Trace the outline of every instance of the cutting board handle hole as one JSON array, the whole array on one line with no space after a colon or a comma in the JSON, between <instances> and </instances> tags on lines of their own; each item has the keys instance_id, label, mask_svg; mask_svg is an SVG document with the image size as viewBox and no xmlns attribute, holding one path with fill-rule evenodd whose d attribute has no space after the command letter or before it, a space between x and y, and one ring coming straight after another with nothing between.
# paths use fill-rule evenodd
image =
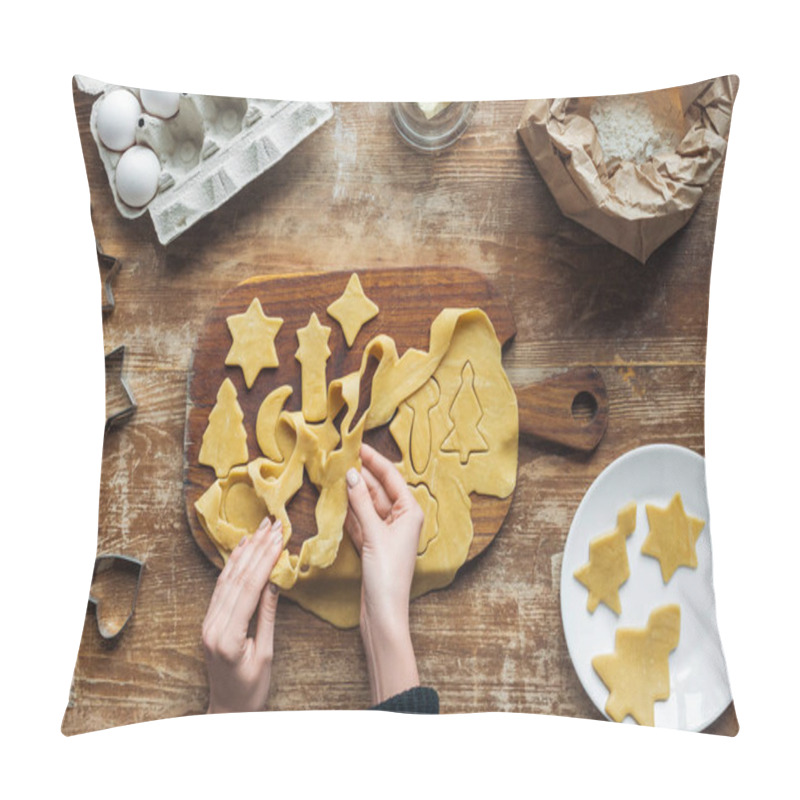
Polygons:
<instances>
[{"instance_id":1,"label":"cutting board handle hole","mask_svg":"<svg viewBox=\"0 0 800 800\"><path fill-rule=\"evenodd\" d=\"M571 409L573 419L582 424L589 424L596 416L598 409L598 403L594 395L587 391L580 391L573 399Z\"/></svg>"}]
</instances>

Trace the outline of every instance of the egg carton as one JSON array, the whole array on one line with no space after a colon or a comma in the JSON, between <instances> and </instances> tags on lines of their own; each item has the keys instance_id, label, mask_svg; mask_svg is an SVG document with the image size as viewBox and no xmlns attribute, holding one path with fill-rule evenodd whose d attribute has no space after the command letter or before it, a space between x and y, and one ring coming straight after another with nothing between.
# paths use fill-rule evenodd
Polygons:
<instances>
[{"instance_id":1,"label":"egg carton","mask_svg":"<svg viewBox=\"0 0 800 800\"><path fill-rule=\"evenodd\" d=\"M166 119L148 113L143 106L136 124L134 144L151 148L157 156L161 167L156 195L140 209L129 206L120 198L116 183L116 167L123 153L107 148L100 139L97 128L97 114L103 99L110 92L122 88L131 92L141 101L140 90L85 80L79 86L100 96L94 102L90 118L90 130L104 165L117 209L123 217L132 219L149 212L159 241L166 245L202 218L218 208L247 184L270 168L333 115L331 103L264 100L191 94L180 95L177 113Z\"/></svg>"}]
</instances>

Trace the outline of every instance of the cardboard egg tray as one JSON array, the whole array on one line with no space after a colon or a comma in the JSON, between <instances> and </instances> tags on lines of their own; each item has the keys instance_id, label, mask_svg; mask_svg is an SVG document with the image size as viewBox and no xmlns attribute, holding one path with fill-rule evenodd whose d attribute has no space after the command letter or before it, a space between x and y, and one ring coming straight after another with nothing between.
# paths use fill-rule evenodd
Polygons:
<instances>
[{"instance_id":1,"label":"cardboard egg tray","mask_svg":"<svg viewBox=\"0 0 800 800\"><path fill-rule=\"evenodd\" d=\"M115 170L122 153L108 150L99 139L96 123L97 112L105 94L115 89L126 88L139 98L139 90L115 85L93 83L87 79L80 87L98 96L93 105L90 120L90 129L106 171L116 206L122 216L133 219L149 211L159 242L168 244L199 220L219 207L247 184L272 166L333 115L331 103L277 101L188 94L181 95L178 113L167 120L154 116L143 110L136 128L135 143L153 148L161 163L161 172L156 196L143 208L132 208L121 200L116 189Z\"/></svg>"}]
</instances>

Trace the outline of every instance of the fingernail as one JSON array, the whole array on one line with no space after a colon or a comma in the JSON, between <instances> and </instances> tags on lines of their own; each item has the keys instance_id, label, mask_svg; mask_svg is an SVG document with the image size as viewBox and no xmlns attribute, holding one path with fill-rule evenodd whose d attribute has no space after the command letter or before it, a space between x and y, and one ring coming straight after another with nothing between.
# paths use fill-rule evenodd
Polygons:
<instances>
[{"instance_id":1,"label":"fingernail","mask_svg":"<svg viewBox=\"0 0 800 800\"><path fill-rule=\"evenodd\" d=\"M262 520L257 529L256 533L262 532L270 527L271 521L268 516Z\"/></svg>"},{"instance_id":2,"label":"fingernail","mask_svg":"<svg viewBox=\"0 0 800 800\"><path fill-rule=\"evenodd\" d=\"M269 582L269 589L272 594L278 594L279 592L279 587L273 583Z\"/></svg>"},{"instance_id":3,"label":"fingernail","mask_svg":"<svg viewBox=\"0 0 800 800\"><path fill-rule=\"evenodd\" d=\"M283 543L282 527L279 522L273 528L273 539L275 543L282 545Z\"/></svg>"},{"instance_id":4,"label":"fingernail","mask_svg":"<svg viewBox=\"0 0 800 800\"><path fill-rule=\"evenodd\" d=\"M358 483L360 478L359 474L355 468L350 468L346 474L346 479L347 483L350 487L354 487Z\"/></svg>"}]
</instances>

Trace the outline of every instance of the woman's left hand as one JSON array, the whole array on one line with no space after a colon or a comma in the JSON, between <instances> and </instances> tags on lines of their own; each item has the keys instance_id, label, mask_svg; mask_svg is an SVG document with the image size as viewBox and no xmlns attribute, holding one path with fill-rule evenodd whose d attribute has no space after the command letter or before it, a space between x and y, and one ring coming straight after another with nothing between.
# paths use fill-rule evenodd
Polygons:
<instances>
[{"instance_id":1,"label":"woman's left hand","mask_svg":"<svg viewBox=\"0 0 800 800\"><path fill-rule=\"evenodd\" d=\"M269 582L269 577L282 551L282 532L280 522L273 524L266 517L254 535L243 539L231 554L217 581L203 625L203 640L210 687L209 713L264 710L268 696L272 667L274 629L278 600L278 588ZM255 638L248 636L249 623L257 612Z\"/></svg>"}]
</instances>

